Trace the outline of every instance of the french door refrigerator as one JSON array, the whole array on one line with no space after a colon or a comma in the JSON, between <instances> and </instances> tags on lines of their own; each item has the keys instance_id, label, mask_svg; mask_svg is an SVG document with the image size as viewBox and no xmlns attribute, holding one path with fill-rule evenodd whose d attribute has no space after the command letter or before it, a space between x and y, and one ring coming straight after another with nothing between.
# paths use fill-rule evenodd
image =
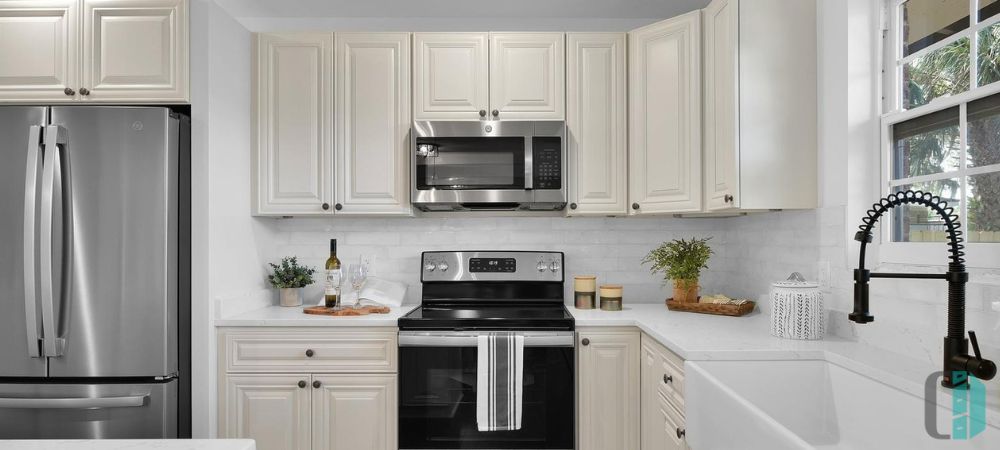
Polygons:
<instances>
[{"instance_id":1,"label":"french door refrigerator","mask_svg":"<svg viewBox=\"0 0 1000 450\"><path fill-rule=\"evenodd\" d=\"M188 250L188 159L190 119L165 107L41 106L1 106L0 111L0 438L169 438L184 436L190 403L181 399L186 390L187 336L189 299Z\"/></svg>"}]
</instances>

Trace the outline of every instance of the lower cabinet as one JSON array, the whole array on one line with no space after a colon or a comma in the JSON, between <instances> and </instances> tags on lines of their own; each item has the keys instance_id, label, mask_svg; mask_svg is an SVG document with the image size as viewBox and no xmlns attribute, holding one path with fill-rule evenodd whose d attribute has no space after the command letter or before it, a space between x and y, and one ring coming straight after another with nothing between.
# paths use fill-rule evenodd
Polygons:
<instances>
[{"instance_id":1,"label":"lower cabinet","mask_svg":"<svg viewBox=\"0 0 1000 450\"><path fill-rule=\"evenodd\" d=\"M640 334L636 329L596 328L579 328L578 336L578 450L622 450L639 448L640 420L640 371L639 360Z\"/></svg>"},{"instance_id":2,"label":"lower cabinet","mask_svg":"<svg viewBox=\"0 0 1000 450\"><path fill-rule=\"evenodd\" d=\"M375 329L331 332L329 328L290 330L286 329L254 330L245 328L220 331L220 372L219 437L255 439L257 450L397 450L397 379L395 357L395 331L383 331ZM266 373L275 354L285 355L277 373ZM314 373L316 369L329 370L333 361L343 368L341 373ZM371 371L357 374L358 369Z\"/></svg>"},{"instance_id":3,"label":"lower cabinet","mask_svg":"<svg viewBox=\"0 0 1000 450\"><path fill-rule=\"evenodd\" d=\"M641 418L641 450L683 450L688 448L685 440L683 387L684 383L683 368L683 360L678 356L643 333L641 340L641 388L640 412Z\"/></svg>"}]
</instances>

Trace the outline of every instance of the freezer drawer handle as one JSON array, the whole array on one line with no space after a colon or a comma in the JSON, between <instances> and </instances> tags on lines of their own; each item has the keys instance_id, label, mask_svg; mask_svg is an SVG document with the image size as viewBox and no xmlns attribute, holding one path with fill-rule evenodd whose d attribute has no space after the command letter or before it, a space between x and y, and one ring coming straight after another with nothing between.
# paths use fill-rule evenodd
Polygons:
<instances>
[{"instance_id":1,"label":"freezer drawer handle","mask_svg":"<svg viewBox=\"0 0 1000 450\"><path fill-rule=\"evenodd\" d=\"M139 395L137 396L86 398L0 398L0 408L52 409L98 409L109 408L140 407L144 405L149 397L148 395Z\"/></svg>"}]
</instances>

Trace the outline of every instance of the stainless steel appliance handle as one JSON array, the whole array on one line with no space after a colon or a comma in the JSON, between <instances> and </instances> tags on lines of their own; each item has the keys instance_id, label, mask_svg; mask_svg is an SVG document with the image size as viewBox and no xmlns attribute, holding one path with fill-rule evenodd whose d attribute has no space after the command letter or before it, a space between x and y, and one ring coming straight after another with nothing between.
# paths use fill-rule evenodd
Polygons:
<instances>
[{"instance_id":1,"label":"stainless steel appliance handle","mask_svg":"<svg viewBox=\"0 0 1000 450\"><path fill-rule=\"evenodd\" d=\"M40 286L42 305L43 346L45 356L58 356L62 353L57 343L57 333L54 298L55 294L53 260L52 262L55 195L57 178L61 178L61 167L60 146L65 143L65 134L59 126L50 125L46 127L44 145L44 158L42 168L42 184L40 238L40 247L39 266L41 282Z\"/></svg>"},{"instance_id":2,"label":"stainless steel appliance handle","mask_svg":"<svg viewBox=\"0 0 1000 450\"><path fill-rule=\"evenodd\" d=\"M36 358L41 356L39 345L40 337L37 327L36 308L37 310L35 259L36 204L37 200L40 165L41 125L30 126L25 181L25 191L23 229L23 272L25 312L28 352L30 357Z\"/></svg>"},{"instance_id":3,"label":"stainless steel appliance handle","mask_svg":"<svg viewBox=\"0 0 1000 450\"><path fill-rule=\"evenodd\" d=\"M524 184L526 190L533 190L533 136L525 136L524 141L525 165L525 177Z\"/></svg>"},{"instance_id":4,"label":"stainless steel appliance handle","mask_svg":"<svg viewBox=\"0 0 1000 450\"><path fill-rule=\"evenodd\" d=\"M487 333L471 332L400 332L398 338L398 346L403 347L474 347L478 345L478 336ZM571 331L565 332L518 332L514 334L524 336L524 347L573 347L575 343L575 333Z\"/></svg>"},{"instance_id":5,"label":"stainless steel appliance handle","mask_svg":"<svg viewBox=\"0 0 1000 450\"><path fill-rule=\"evenodd\" d=\"M48 409L100 409L109 408L142 407L150 395L138 395L136 396L86 398L0 398L0 408Z\"/></svg>"}]
</instances>

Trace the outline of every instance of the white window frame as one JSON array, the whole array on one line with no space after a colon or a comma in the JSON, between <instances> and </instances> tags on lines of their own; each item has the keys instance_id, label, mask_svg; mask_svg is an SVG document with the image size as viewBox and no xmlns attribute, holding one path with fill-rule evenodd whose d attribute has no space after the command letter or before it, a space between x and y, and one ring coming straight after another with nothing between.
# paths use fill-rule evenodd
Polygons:
<instances>
[{"instance_id":1,"label":"white window frame","mask_svg":"<svg viewBox=\"0 0 1000 450\"><path fill-rule=\"evenodd\" d=\"M947 172L950 178L958 178L964 187L968 176L999 171L1000 164L973 168L966 167L967 141L966 105L972 101L1000 93L1000 81L978 87L978 60L970 61L970 90L958 94L935 98L926 104L907 110L902 109L902 69L906 63L964 38L970 38L970 57L974 59L978 52L976 37L981 29L1000 23L1000 13L980 23L975 23L974 12L978 11L978 0L969 0L970 16L970 27L906 57L901 57L902 35L899 25L902 19L901 6L907 0L885 0L883 12L882 74L883 108L880 123L880 148L879 195L888 195L895 186L942 178L940 174L912 177L893 181L891 175L893 143L892 130L894 124L953 107L959 107L959 128L961 155L960 167L957 171ZM891 218L888 213L880 222L878 259L880 263L926 265L930 262L941 261L932 265L946 265L946 244L939 242L893 242L890 235L892 227L888 225ZM970 243L965 241L966 264L970 267L1000 268L1000 243ZM964 236L968 236L966 217L966 200L964 195L960 205L950 205L960 212L961 229Z\"/></svg>"}]
</instances>

